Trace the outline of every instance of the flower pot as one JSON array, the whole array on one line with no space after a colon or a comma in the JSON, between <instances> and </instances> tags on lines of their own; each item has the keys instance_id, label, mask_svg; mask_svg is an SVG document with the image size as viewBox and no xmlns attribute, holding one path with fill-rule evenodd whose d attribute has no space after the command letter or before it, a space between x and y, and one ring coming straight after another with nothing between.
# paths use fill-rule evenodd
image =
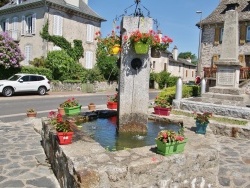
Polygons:
<instances>
[{"instance_id":1,"label":"flower pot","mask_svg":"<svg viewBox=\"0 0 250 188\"><path fill-rule=\"evenodd\" d=\"M182 141L175 142L169 143L165 143L156 139L157 148L157 152L160 153L160 154L166 156L164 155L169 155L183 152L185 147L186 141L187 143L187 138L186 138Z\"/></svg>"},{"instance_id":2,"label":"flower pot","mask_svg":"<svg viewBox=\"0 0 250 188\"><path fill-rule=\"evenodd\" d=\"M57 132L57 134L58 140L60 145L66 145L72 143L72 140L73 132Z\"/></svg>"},{"instance_id":3,"label":"flower pot","mask_svg":"<svg viewBox=\"0 0 250 188\"><path fill-rule=\"evenodd\" d=\"M113 116L109 118L109 120L112 124L116 126L117 124L117 116Z\"/></svg>"},{"instance_id":4,"label":"flower pot","mask_svg":"<svg viewBox=\"0 0 250 188\"><path fill-rule=\"evenodd\" d=\"M62 115L65 115L65 111L64 108L58 107L58 113Z\"/></svg>"},{"instance_id":5,"label":"flower pot","mask_svg":"<svg viewBox=\"0 0 250 188\"><path fill-rule=\"evenodd\" d=\"M134 43L134 49L136 54L147 54L149 49L149 45L141 42L138 42Z\"/></svg>"},{"instance_id":6,"label":"flower pot","mask_svg":"<svg viewBox=\"0 0 250 188\"><path fill-rule=\"evenodd\" d=\"M167 108L164 108L156 106L155 108L154 106L154 114L166 116L169 116L171 111L171 107Z\"/></svg>"},{"instance_id":7,"label":"flower pot","mask_svg":"<svg viewBox=\"0 0 250 188\"><path fill-rule=\"evenodd\" d=\"M117 102L107 102L107 108L110 109L117 109Z\"/></svg>"},{"instance_id":8,"label":"flower pot","mask_svg":"<svg viewBox=\"0 0 250 188\"><path fill-rule=\"evenodd\" d=\"M96 107L95 105L88 105L88 109L91 111L94 111Z\"/></svg>"},{"instance_id":9,"label":"flower pot","mask_svg":"<svg viewBox=\"0 0 250 188\"><path fill-rule=\"evenodd\" d=\"M81 105L77 105L79 106L71 107L66 107L64 108L66 116L67 115L75 115L80 113L81 111Z\"/></svg>"},{"instance_id":10,"label":"flower pot","mask_svg":"<svg viewBox=\"0 0 250 188\"><path fill-rule=\"evenodd\" d=\"M206 130L208 123L201 123L201 122L196 120L196 133L199 134L206 134Z\"/></svg>"},{"instance_id":11,"label":"flower pot","mask_svg":"<svg viewBox=\"0 0 250 188\"><path fill-rule=\"evenodd\" d=\"M121 48L119 44L115 44L109 51L110 54L113 55L117 55L120 51Z\"/></svg>"},{"instance_id":12,"label":"flower pot","mask_svg":"<svg viewBox=\"0 0 250 188\"><path fill-rule=\"evenodd\" d=\"M27 113L27 117L36 117L37 116L37 112L27 112L26 115Z\"/></svg>"},{"instance_id":13,"label":"flower pot","mask_svg":"<svg viewBox=\"0 0 250 188\"><path fill-rule=\"evenodd\" d=\"M156 58L160 58L161 56L161 51L158 49L154 47L152 47L151 50L151 57Z\"/></svg>"}]
</instances>

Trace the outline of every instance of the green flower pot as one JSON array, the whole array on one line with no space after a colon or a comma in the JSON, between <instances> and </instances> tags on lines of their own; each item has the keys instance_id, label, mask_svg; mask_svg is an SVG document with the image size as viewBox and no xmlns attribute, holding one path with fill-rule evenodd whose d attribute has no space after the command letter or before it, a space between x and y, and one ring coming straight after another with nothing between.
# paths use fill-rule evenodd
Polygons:
<instances>
[{"instance_id":1,"label":"green flower pot","mask_svg":"<svg viewBox=\"0 0 250 188\"><path fill-rule=\"evenodd\" d=\"M149 45L141 42L138 42L134 43L134 49L136 54L147 54L149 50Z\"/></svg>"},{"instance_id":2,"label":"green flower pot","mask_svg":"<svg viewBox=\"0 0 250 188\"><path fill-rule=\"evenodd\" d=\"M81 111L81 105L77 105L79 106L71 107L66 107L64 108L65 112L66 115L70 116L71 115L75 115L80 113Z\"/></svg>"},{"instance_id":3,"label":"green flower pot","mask_svg":"<svg viewBox=\"0 0 250 188\"><path fill-rule=\"evenodd\" d=\"M187 143L187 138L186 138L181 142L165 143L162 142L156 139L157 148L157 152L162 155L167 156L165 155L170 155L183 152L185 147L186 141Z\"/></svg>"}]
</instances>

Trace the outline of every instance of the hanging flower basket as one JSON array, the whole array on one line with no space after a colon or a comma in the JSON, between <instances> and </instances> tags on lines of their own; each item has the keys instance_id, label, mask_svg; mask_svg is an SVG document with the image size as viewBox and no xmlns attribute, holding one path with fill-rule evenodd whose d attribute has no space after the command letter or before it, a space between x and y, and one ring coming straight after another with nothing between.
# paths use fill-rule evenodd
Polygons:
<instances>
[{"instance_id":1,"label":"hanging flower basket","mask_svg":"<svg viewBox=\"0 0 250 188\"><path fill-rule=\"evenodd\" d=\"M109 51L110 54L112 55L116 55L120 52L121 48L119 44L115 44Z\"/></svg>"},{"instance_id":2,"label":"hanging flower basket","mask_svg":"<svg viewBox=\"0 0 250 188\"><path fill-rule=\"evenodd\" d=\"M151 57L156 58L160 58L161 56L161 51L158 49L154 47L152 47L151 50Z\"/></svg>"},{"instance_id":3,"label":"hanging flower basket","mask_svg":"<svg viewBox=\"0 0 250 188\"><path fill-rule=\"evenodd\" d=\"M138 54L147 54L149 50L149 45L142 42L137 42L135 43L134 44L134 49L137 55Z\"/></svg>"}]
</instances>

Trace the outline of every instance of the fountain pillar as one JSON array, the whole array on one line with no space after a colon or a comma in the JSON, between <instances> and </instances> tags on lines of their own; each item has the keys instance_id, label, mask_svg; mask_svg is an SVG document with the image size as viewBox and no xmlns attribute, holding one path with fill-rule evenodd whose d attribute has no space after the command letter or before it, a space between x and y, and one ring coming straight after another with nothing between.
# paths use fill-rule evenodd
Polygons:
<instances>
[{"instance_id":1,"label":"fountain pillar","mask_svg":"<svg viewBox=\"0 0 250 188\"><path fill-rule=\"evenodd\" d=\"M149 53L144 55L137 55L134 51L133 47L124 41L124 35L129 37L131 33L137 30L143 33L148 33L153 27L153 19L146 17L138 17L124 16L121 23L121 31L123 46L122 44L121 59L120 71L119 86L119 90L118 115L118 132L147 132L148 113L149 91L150 58Z\"/></svg>"}]
</instances>

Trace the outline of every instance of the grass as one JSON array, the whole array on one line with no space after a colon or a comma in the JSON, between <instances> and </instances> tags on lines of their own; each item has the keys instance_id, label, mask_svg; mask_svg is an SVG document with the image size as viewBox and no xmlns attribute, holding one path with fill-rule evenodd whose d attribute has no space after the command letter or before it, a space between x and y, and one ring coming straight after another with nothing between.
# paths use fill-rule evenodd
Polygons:
<instances>
[{"instance_id":1,"label":"grass","mask_svg":"<svg viewBox=\"0 0 250 188\"><path fill-rule=\"evenodd\" d=\"M249 122L246 120L242 120L230 118L224 117L220 117L215 116L211 117L211 121L212 120L219 122L231 124L238 125L245 125ZM173 110L172 109L171 114L178 115L183 115L189 117L194 117L193 113L183 111L179 110Z\"/></svg>"}]
</instances>

